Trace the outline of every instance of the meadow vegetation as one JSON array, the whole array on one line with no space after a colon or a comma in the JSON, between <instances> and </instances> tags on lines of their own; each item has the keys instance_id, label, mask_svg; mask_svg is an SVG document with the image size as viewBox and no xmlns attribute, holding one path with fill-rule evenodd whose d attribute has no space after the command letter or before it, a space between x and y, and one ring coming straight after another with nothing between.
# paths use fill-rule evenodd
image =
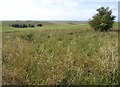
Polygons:
<instances>
[{"instance_id":1,"label":"meadow vegetation","mask_svg":"<svg viewBox=\"0 0 120 87\"><path fill-rule=\"evenodd\" d=\"M20 85L20 84L24 85L28 84L29 85L100 85L113 85L118 84L118 32L108 31L110 32L97 32L90 28L88 24L87 23L71 22L57 22L55 23L51 22L43 23L43 27L36 28L22 29L12 28L8 26L7 25L11 22L4 22L3 25L2 39L3 39L2 49L3 71L3 84L14 85ZM117 29L117 26L114 26L114 29Z\"/></svg>"}]
</instances>

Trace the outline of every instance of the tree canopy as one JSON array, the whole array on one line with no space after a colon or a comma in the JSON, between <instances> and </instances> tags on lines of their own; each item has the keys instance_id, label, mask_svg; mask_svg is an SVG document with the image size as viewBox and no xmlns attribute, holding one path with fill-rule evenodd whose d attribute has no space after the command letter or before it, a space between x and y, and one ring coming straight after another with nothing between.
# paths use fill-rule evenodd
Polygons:
<instances>
[{"instance_id":1,"label":"tree canopy","mask_svg":"<svg viewBox=\"0 0 120 87\"><path fill-rule=\"evenodd\" d=\"M115 18L114 14L113 16L112 14L112 10L109 10L109 7L103 8L105 7L101 7L96 10L98 13L93 16L89 23L92 28L94 28L94 30L102 31L106 31L110 30L113 26Z\"/></svg>"}]
</instances>

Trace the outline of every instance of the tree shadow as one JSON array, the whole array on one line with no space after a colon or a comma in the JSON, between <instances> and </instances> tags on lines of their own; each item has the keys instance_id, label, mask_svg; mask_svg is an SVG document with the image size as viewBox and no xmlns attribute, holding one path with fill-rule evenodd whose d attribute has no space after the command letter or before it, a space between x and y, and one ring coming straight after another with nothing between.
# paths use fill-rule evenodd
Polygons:
<instances>
[{"instance_id":1,"label":"tree shadow","mask_svg":"<svg viewBox=\"0 0 120 87\"><path fill-rule=\"evenodd\" d=\"M108 32L120 32L120 30L111 30Z\"/></svg>"}]
</instances>

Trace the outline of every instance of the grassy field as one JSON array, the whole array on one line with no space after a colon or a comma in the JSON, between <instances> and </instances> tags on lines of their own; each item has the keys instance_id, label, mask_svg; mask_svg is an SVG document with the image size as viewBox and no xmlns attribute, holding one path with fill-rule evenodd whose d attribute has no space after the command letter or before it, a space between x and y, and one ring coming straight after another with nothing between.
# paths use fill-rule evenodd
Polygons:
<instances>
[{"instance_id":1,"label":"grassy field","mask_svg":"<svg viewBox=\"0 0 120 87\"><path fill-rule=\"evenodd\" d=\"M2 52L3 68L3 84L14 85L20 84L24 85L28 84L29 85L66 85L70 84L77 85L99 85L97 84L106 85L111 85L118 84L118 32L112 32L114 31L108 32L97 32L91 29L89 25L87 23L75 22L41 22L43 25L43 27L38 28L19 28L21 29L9 27L9 24L11 24L14 22L3 22L2 36L3 42L2 46L3 46ZM118 28L117 27L117 24L115 24L114 29ZM29 22L35 24L39 22Z\"/></svg>"},{"instance_id":2,"label":"grassy field","mask_svg":"<svg viewBox=\"0 0 120 87\"><path fill-rule=\"evenodd\" d=\"M73 29L86 28L87 27L88 28L89 27L88 23L84 23L80 22L82 23L76 22L38 22L26 21L28 22L24 21L20 21L16 22L15 21L11 22L12 21L8 22L4 21L6 22L1 23L3 24L2 28L3 26L2 32L18 31L20 31L25 30L23 31L28 30L26 31L31 30L44 30L48 29L46 30L51 29ZM20 24L31 24L36 25L40 23L44 26L42 27L28 28L15 28L8 26L12 24L17 24L15 23Z\"/></svg>"}]
</instances>

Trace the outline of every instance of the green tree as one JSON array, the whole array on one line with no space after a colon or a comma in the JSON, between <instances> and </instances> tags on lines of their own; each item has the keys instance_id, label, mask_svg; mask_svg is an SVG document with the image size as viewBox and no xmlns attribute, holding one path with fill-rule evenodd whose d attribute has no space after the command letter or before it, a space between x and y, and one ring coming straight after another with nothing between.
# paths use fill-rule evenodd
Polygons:
<instances>
[{"instance_id":1,"label":"green tree","mask_svg":"<svg viewBox=\"0 0 120 87\"><path fill-rule=\"evenodd\" d=\"M103 8L105 7L100 7L102 8L99 8L96 10L98 13L92 17L92 18L89 22L90 26L93 28L95 29L93 30L103 31L107 31L111 29L112 27L113 29L114 19L115 21L115 16L112 15L112 10L109 10L109 7Z\"/></svg>"}]
</instances>

